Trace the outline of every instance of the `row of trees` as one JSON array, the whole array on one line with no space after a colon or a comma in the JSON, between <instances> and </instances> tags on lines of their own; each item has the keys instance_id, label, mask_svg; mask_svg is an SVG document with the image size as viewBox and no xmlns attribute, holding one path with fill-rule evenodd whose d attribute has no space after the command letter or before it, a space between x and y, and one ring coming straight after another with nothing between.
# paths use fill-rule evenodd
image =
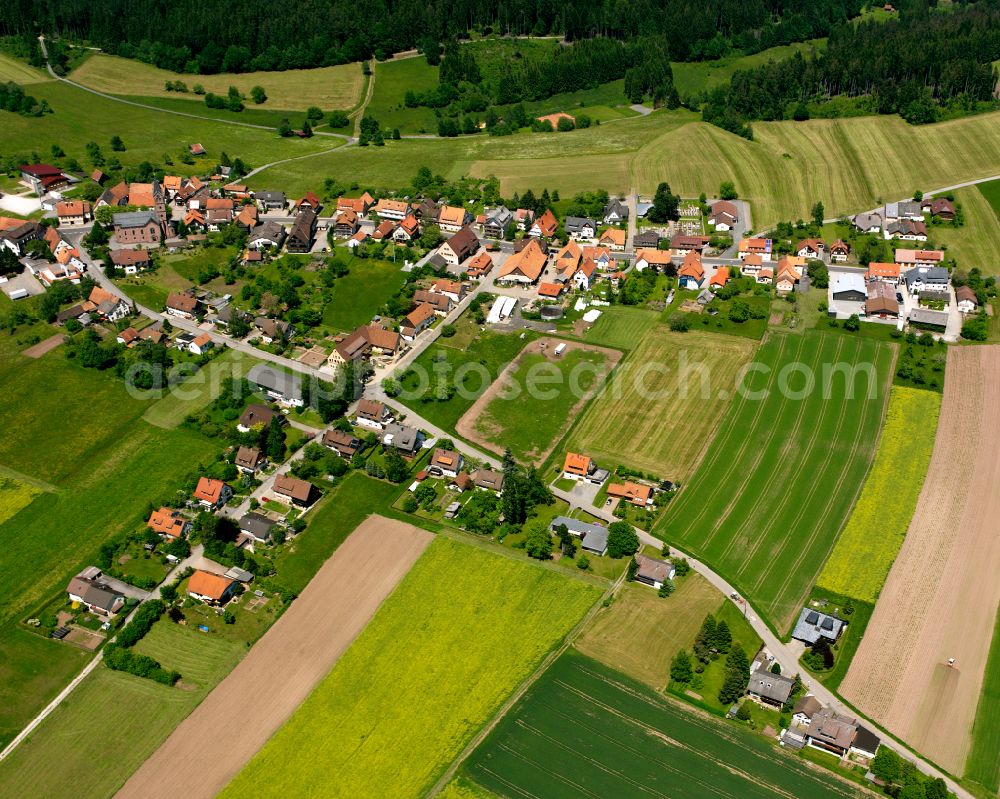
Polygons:
<instances>
[{"instance_id":1,"label":"row of trees","mask_svg":"<svg viewBox=\"0 0 1000 799\"><path fill-rule=\"evenodd\" d=\"M16 113L26 116L38 117L46 113L53 113L46 99L38 101L34 96L27 94L21 86L13 82L0 83L0 110Z\"/></svg>"},{"instance_id":2,"label":"row of trees","mask_svg":"<svg viewBox=\"0 0 1000 799\"><path fill-rule=\"evenodd\" d=\"M735 48L751 52L775 45L827 35L833 25L859 13L862 0L707 0L701 3L690 0L628 0L609 6L576 0L555 4L541 0L522 0L512 3L499 0L400 0L364 8L364 24L359 26L357 5L347 0L247 0L234 7L183 0L166 4L156 0L10 0L0 21L0 33L23 37L26 48L39 31L87 41L111 53L139 59L173 71L201 74L306 68L388 57L393 53L421 46L435 59L439 43L474 29L487 33L526 35L563 35L570 40L604 37L625 41L648 35L661 39L675 61L717 58Z\"/></svg>"}]
</instances>

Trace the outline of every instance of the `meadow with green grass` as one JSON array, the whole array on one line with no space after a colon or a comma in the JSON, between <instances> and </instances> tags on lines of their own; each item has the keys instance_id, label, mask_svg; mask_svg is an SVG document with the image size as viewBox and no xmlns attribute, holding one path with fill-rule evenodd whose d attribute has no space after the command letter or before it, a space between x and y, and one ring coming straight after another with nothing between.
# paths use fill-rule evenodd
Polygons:
<instances>
[{"instance_id":1,"label":"meadow with green grass","mask_svg":"<svg viewBox=\"0 0 1000 799\"><path fill-rule=\"evenodd\" d=\"M337 279L333 288L333 299L323 308L323 324L334 331L349 332L362 325L370 323L391 296L395 295L404 284L407 276L402 270L402 264L379 260L352 258L348 261L349 273Z\"/></svg>"},{"instance_id":2,"label":"meadow with green grass","mask_svg":"<svg viewBox=\"0 0 1000 799\"><path fill-rule=\"evenodd\" d=\"M1000 788L1000 761L996 755L1000 750L1000 611L994 628L991 646L972 732L972 743L965 769L965 778L995 794Z\"/></svg>"},{"instance_id":3,"label":"meadow with green grass","mask_svg":"<svg viewBox=\"0 0 1000 799\"><path fill-rule=\"evenodd\" d=\"M774 629L783 634L791 624L828 557L855 502L873 458L887 402L895 353L893 345L843 334L808 332L801 335L771 334L756 353L755 368L745 378L698 470L669 506L653 533L707 562L741 591Z\"/></svg>"},{"instance_id":4,"label":"meadow with green grass","mask_svg":"<svg viewBox=\"0 0 1000 799\"><path fill-rule=\"evenodd\" d=\"M502 377L498 392L473 419L463 418L459 432L464 435L466 421L474 432L476 440L488 444L490 449L501 454L508 447L519 462L541 464L590 397L599 390L617 359L615 352L595 349L571 349L555 360L531 346L532 351L522 353L511 370ZM526 403L530 408L531 424L524 424ZM557 345L557 339L547 341L549 351Z\"/></svg>"},{"instance_id":5,"label":"meadow with green grass","mask_svg":"<svg viewBox=\"0 0 1000 799\"><path fill-rule=\"evenodd\" d=\"M625 306L612 306L602 310L601 316L597 320L585 333L583 338L591 343L624 349L635 349L645 333L657 324L659 314L655 311Z\"/></svg>"},{"instance_id":6,"label":"meadow with green grass","mask_svg":"<svg viewBox=\"0 0 1000 799\"><path fill-rule=\"evenodd\" d=\"M786 60L797 53L801 53L807 57L811 54L825 49L825 39L814 40L772 47L750 55L732 55L713 60L682 62L670 62L675 86L682 97L700 94L730 83L734 71L754 69L768 63Z\"/></svg>"},{"instance_id":7,"label":"meadow with green grass","mask_svg":"<svg viewBox=\"0 0 1000 799\"><path fill-rule=\"evenodd\" d=\"M460 774L503 796L543 796L547 799L574 799L581 796L647 797L654 795L671 799L699 799L711 795L766 799L777 795L809 797L813 799L843 799L865 795L864 789L838 780L829 773L815 769L761 737L663 697L646 686L571 650L559 658L516 704L463 765Z\"/></svg>"},{"instance_id":8,"label":"meadow with green grass","mask_svg":"<svg viewBox=\"0 0 1000 799\"><path fill-rule=\"evenodd\" d=\"M374 63L374 85L371 99L366 109L366 113L378 120L383 128L390 130L397 128L404 134L437 134L437 118L432 109L426 107L408 108L405 104L405 95L408 90L421 94L438 86L438 68L428 65L425 58L419 56Z\"/></svg>"},{"instance_id":9,"label":"meadow with green grass","mask_svg":"<svg viewBox=\"0 0 1000 799\"><path fill-rule=\"evenodd\" d=\"M871 603L875 602L905 537L921 491L933 448L942 397L936 392L893 385L890 392L889 404L874 462L847 523L817 580L819 589Z\"/></svg>"},{"instance_id":10,"label":"meadow with green grass","mask_svg":"<svg viewBox=\"0 0 1000 799\"><path fill-rule=\"evenodd\" d=\"M524 337L488 332L479 333L471 343L461 348L450 346L449 339L439 339L418 356L411 367L398 376L403 392L398 399L429 421L447 430L454 430L459 420L478 398L536 334L526 330Z\"/></svg>"},{"instance_id":11,"label":"meadow with green grass","mask_svg":"<svg viewBox=\"0 0 1000 799\"><path fill-rule=\"evenodd\" d=\"M954 258L959 268L965 271L978 267L986 275L1000 274L1000 262L997 255L1000 244L1000 217L988 198L995 191L991 185L999 181L958 189L953 193L956 203L961 205L964 224L958 227L952 227L948 224L932 225L929 229L929 236L936 245L945 247L948 258Z\"/></svg>"},{"instance_id":12,"label":"meadow with green grass","mask_svg":"<svg viewBox=\"0 0 1000 799\"><path fill-rule=\"evenodd\" d=\"M220 795L225 799L245 796L290 798L317 795L349 797L391 795L399 799L422 796L505 699L599 598L600 591L588 582L440 536L428 548L351 647L298 710Z\"/></svg>"},{"instance_id":13,"label":"meadow with green grass","mask_svg":"<svg viewBox=\"0 0 1000 799\"><path fill-rule=\"evenodd\" d=\"M693 472L727 408L740 369L748 363L757 345L746 338L697 332L676 333L658 324L649 328L615 372L611 380L589 405L568 435L566 449L589 455L605 468L620 464L666 479L685 482Z\"/></svg>"},{"instance_id":14,"label":"meadow with green grass","mask_svg":"<svg viewBox=\"0 0 1000 799\"><path fill-rule=\"evenodd\" d=\"M184 678L179 687L171 687L99 665L75 690L71 698L60 705L9 758L0 763L0 795L12 797L40 796L62 799L77 796L111 796L246 653L245 645L226 641L162 620L135 647L137 652L153 657L167 668L179 670Z\"/></svg>"},{"instance_id":15,"label":"meadow with green grass","mask_svg":"<svg viewBox=\"0 0 1000 799\"><path fill-rule=\"evenodd\" d=\"M250 98L244 102L248 109L260 108L304 111L310 106L317 106L327 112L335 109L350 110L360 100L363 81L361 65L357 63L311 69L231 74L194 75L170 72L136 60L100 53L89 57L67 77L72 81L108 94L147 97L165 97L186 101L193 106L189 111L196 114L204 108L204 98L193 93L193 87L198 83L208 92L225 96L230 86L235 86L246 96L254 86L261 86L268 97L263 105L257 107ZM164 86L168 82L181 81L188 87L189 93L168 92Z\"/></svg>"}]
</instances>

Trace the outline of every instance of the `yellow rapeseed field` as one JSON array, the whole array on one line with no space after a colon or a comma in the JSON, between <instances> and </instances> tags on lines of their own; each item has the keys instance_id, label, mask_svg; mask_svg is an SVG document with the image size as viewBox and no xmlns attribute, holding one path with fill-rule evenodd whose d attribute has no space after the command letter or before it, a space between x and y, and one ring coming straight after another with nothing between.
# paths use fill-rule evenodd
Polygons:
<instances>
[{"instance_id":1,"label":"yellow rapeseed field","mask_svg":"<svg viewBox=\"0 0 1000 799\"><path fill-rule=\"evenodd\" d=\"M225 799L244 797L391 797L398 799L421 796L515 688L599 598L600 590L588 582L444 538L436 539L340 661L293 716L220 795Z\"/></svg>"},{"instance_id":2,"label":"yellow rapeseed field","mask_svg":"<svg viewBox=\"0 0 1000 799\"><path fill-rule=\"evenodd\" d=\"M820 588L866 602L875 602L891 566L903 542L921 490L932 452L941 400L940 393L925 390L892 386L886 419L876 456L860 497L817 582Z\"/></svg>"}]
</instances>

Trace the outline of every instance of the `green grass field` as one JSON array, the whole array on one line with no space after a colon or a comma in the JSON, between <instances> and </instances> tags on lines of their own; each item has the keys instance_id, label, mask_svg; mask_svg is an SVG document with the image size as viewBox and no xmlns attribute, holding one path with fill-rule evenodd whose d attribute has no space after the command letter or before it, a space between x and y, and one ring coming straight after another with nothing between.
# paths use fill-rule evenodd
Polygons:
<instances>
[{"instance_id":1,"label":"green grass field","mask_svg":"<svg viewBox=\"0 0 1000 799\"><path fill-rule=\"evenodd\" d=\"M751 359L756 343L743 338L694 332L674 333L658 324L646 332L630 355L624 360L603 392L591 402L568 436L567 449L591 455L599 464L622 464L666 479L686 481L693 472L724 413L735 385L738 371Z\"/></svg>"},{"instance_id":2,"label":"green grass field","mask_svg":"<svg viewBox=\"0 0 1000 799\"><path fill-rule=\"evenodd\" d=\"M857 503L817 581L820 588L859 600L874 603L903 542L921 490L934 443L942 396L936 392L893 386L876 456Z\"/></svg>"},{"instance_id":3,"label":"green grass field","mask_svg":"<svg viewBox=\"0 0 1000 799\"><path fill-rule=\"evenodd\" d=\"M348 332L361 325L368 324L389 298L405 284L406 274L401 271L402 264L395 264L390 261L369 260L353 258L349 262L349 272L345 277L338 278L334 286L333 299L323 310L323 323L332 330Z\"/></svg>"},{"instance_id":4,"label":"green grass field","mask_svg":"<svg viewBox=\"0 0 1000 799\"><path fill-rule=\"evenodd\" d=\"M654 311L623 306L613 306L602 310L602 314L590 329L584 335L585 340L592 343L625 349L634 349L649 329L656 325L659 315Z\"/></svg>"},{"instance_id":5,"label":"green grass field","mask_svg":"<svg viewBox=\"0 0 1000 799\"><path fill-rule=\"evenodd\" d=\"M312 69L232 74L197 75L173 73L139 61L99 53L91 56L69 75L70 79L85 86L110 94L178 98L204 109L204 99L189 90L199 83L209 92L225 95L233 84L246 96L255 85L263 87L267 95L266 103L256 107L251 99L245 101L247 108L302 110L314 105L328 111L335 109L349 110L359 101L363 81L361 65L357 63ZM188 94L165 91L165 82L183 81L189 89Z\"/></svg>"},{"instance_id":6,"label":"green grass field","mask_svg":"<svg viewBox=\"0 0 1000 799\"><path fill-rule=\"evenodd\" d=\"M49 718L8 759L0 763L0 795L25 797L32 796L65 799L76 796L110 797L247 652L245 646L206 636L196 631L161 620L136 647L136 651L154 657L167 667L176 669L183 674L183 687L166 687L155 682L99 666Z\"/></svg>"},{"instance_id":7,"label":"green grass field","mask_svg":"<svg viewBox=\"0 0 1000 799\"><path fill-rule=\"evenodd\" d=\"M70 156L89 166L85 150L86 142L95 141L100 145L107 159L114 155L124 164L137 164L145 160L158 164L164 163L164 154L169 155L174 163L166 169L177 174L201 173L215 163L223 151L254 166L278 159L323 151L342 144L342 140L325 137L306 139L279 137L275 132L228 124L225 120L199 120L122 104L61 82L51 81L32 85L31 92L39 99L47 99L55 112L40 118L30 118L6 113L4 121L4 144L6 153L47 152L52 144L58 144ZM179 159L190 143L202 142L208 155L189 166ZM126 146L125 152L112 153L109 142L113 135L120 135ZM155 136L148 135L151 130L157 131Z\"/></svg>"},{"instance_id":8,"label":"green grass field","mask_svg":"<svg viewBox=\"0 0 1000 799\"><path fill-rule=\"evenodd\" d=\"M479 728L599 596L599 590L588 583L440 536L435 540L347 652L309 698L222 793L222 797L372 796L421 797Z\"/></svg>"},{"instance_id":9,"label":"green grass field","mask_svg":"<svg viewBox=\"0 0 1000 799\"><path fill-rule=\"evenodd\" d=\"M892 346L869 339L807 332L797 336L774 334L764 342L755 359L756 367L743 384L697 472L671 504L653 532L702 559L734 583L776 630L784 632L798 611L830 553L854 503L872 459L887 399L893 355ZM857 369L849 392L847 374Z\"/></svg>"},{"instance_id":10,"label":"green grass field","mask_svg":"<svg viewBox=\"0 0 1000 799\"><path fill-rule=\"evenodd\" d=\"M416 57L375 63L374 72L374 87L372 97L366 109L366 113L378 120L384 129L399 128L402 133L411 134L428 133L437 134L437 118L432 109L424 107L416 108L406 108L404 101L407 90L419 93L435 88L438 84L438 68L429 66L424 57Z\"/></svg>"},{"instance_id":11,"label":"green grass field","mask_svg":"<svg viewBox=\"0 0 1000 799\"><path fill-rule=\"evenodd\" d=\"M7 55L0 53L0 81L11 81L24 86L35 83L50 80L46 74L24 62ZM31 94L30 88L27 93Z\"/></svg>"},{"instance_id":12,"label":"green grass field","mask_svg":"<svg viewBox=\"0 0 1000 799\"><path fill-rule=\"evenodd\" d=\"M370 478L360 472L353 472L346 477L340 485L323 499L318 507L310 512L308 529L296 539L294 547L283 549L275 559L276 576L274 580L282 586L298 593L302 591L329 556L366 517L383 505L387 505L399 490L397 486Z\"/></svg>"},{"instance_id":13,"label":"green grass field","mask_svg":"<svg viewBox=\"0 0 1000 799\"><path fill-rule=\"evenodd\" d=\"M8 520L30 504L41 491L35 486L7 477L0 476L0 524Z\"/></svg>"},{"instance_id":14,"label":"green grass field","mask_svg":"<svg viewBox=\"0 0 1000 799\"><path fill-rule=\"evenodd\" d=\"M811 41L773 47L751 55L737 55L709 61L683 62L671 62L675 87L683 97L702 93L728 83L735 71L753 69L766 64L770 61L782 61L799 52L807 56L814 51L825 49L825 38Z\"/></svg>"},{"instance_id":15,"label":"green grass field","mask_svg":"<svg viewBox=\"0 0 1000 799\"><path fill-rule=\"evenodd\" d=\"M667 599L660 598L656 589L635 583L626 584L609 607L600 611L574 645L581 652L661 691L668 683L670 662L679 650L690 647L706 615L717 613L725 600L720 592L699 574L691 572L687 577L676 580L676 592Z\"/></svg>"},{"instance_id":16,"label":"green grass field","mask_svg":"<svg viewBox=\"0 0 1000 799\"><path fill-rule=\"evenodd\" d=\"M991 647L972 733L972 744L965 769L965 777L995 794L1000 786L1000 761L996 755L1000 750L1000 612L998 612L993 634Z\"/></svg>"},{"instance_id":17,"label":"green grass field","mask_svg":"<svg viewBox=\"0 0 1000 799\"><path fill-rule=\"evenodd\" d=\"M187 415L201 410L219 395L226 381L236 381L243 377L258 360L235 350L228 350L174 388L169 393L148 406L142 418L154 426L168 429L178 427Z\"/></svg>"},{"instance_id":18,"label":"green grass field","mask_svg":"<svg viewBox=\"0 0 1000 799\"><path fill-rule=\"evenodd\" d=\"M472 424L479 435L491 444L494 451L502 453L507 446L521 463L541 463L568 427L581 405L593 392L598 391L611 366L606 352L574 348L555 361L540 353L523 353L505 383L510 387L493 398ZM524 424L526 405L530 410L531 424Z\"/></svg>"},{"instance_id":19,"label":"green grass field","mask_svg":"<svg viewBox=\"0 0 1000 799\"><path fill-rule=\"evenodd\" d=\"M399 379L404 390L399 399L429 421L447 430L454 430L459 419L533 336L529 331L523 340L519 336L486 332L480 334L469 344L460 348L449 346L449 339L440 339L422 353ZM451 397L437 391L436 374L446 375L446 385L454 383L452 379L465 364L469 364L457 378L457 392ZM477 367L477 363L485 369L486 375Z\"/></svg>"},{"instance_id":20,"label":"green grass field","mask_svg":"<svg viewBox=\"0 0 1000 799\"><path fill-rule=\"evenodd\" d=\"M862 789L837 781L832 775L811 768L799 759L778 749L771 742L717 719L687 709L631 679L571 651L558 659L505 717L463 766L462 774L503 796L532 796L550 799L615 796L624 799L655 796L670 799L701 799L708 796L738 796L744 799L796 796L824 799L862 796Z\"/></svg>"}]
</instances>

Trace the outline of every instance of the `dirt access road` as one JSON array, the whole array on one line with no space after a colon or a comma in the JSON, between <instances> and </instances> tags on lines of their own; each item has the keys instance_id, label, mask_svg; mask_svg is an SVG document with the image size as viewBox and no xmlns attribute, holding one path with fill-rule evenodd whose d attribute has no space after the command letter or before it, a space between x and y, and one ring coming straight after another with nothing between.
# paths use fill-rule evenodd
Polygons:
<instances>
[{"instance_id":1,"label":"dirt access road","mask_svg":"<svg viewBox=\"0 0 1000 799\"><path fill-rule=\"evenodd\" d=\"M502 455L503 447L487 439L481 427L490 425L490 420L486 415L490 404L505 388L525 357L532 354L543 354L547 363L557 363L572 351L584 351L604 354L606 361L597 375L592 371L587 372L587 378L593 377L592 387L570 407L566 409L565 423L552 437L550 447L539 453L532 453L532 462L537 466L544 462L589 400L603 387L608 376L622 358L622 351L585 343L553 338L542 338L531 342L524 347L514 360L510 362L486 390L463 415L456 425L456 433L465 439L491 452ZM564 351L558 357L553 353L559 344L565 345ZM525 396L525 402L531 402L530 397Z\"/></svg>"},{"instance_id":2,"label":"dirt access road","mask_svg":"<svg viewBox=\"0 0 1000 799\"><path fill-rule=\"evenodd\" d=\"M338 660L431 541L434 535L418 528L378 516L371 516L350 535L271 629L254 646L247 656L140 768L115 796L125 799L210 799L216 796L289 717Z\"/></svg>"},{"instance_id":3,"label":"dirt access road","mask_svg":"<svg viewBox=\"0 0 1000 799\"><path fill-rule=\"evenodd\" d=\"M1000 536L996 535L1000 505L1000 347L949 348L944 398L931 462L904 544L893 566L861 645L841 686L841 692L852 704L955 775L963 773L1000 595Z\"/></svg>"}]
</instances>

